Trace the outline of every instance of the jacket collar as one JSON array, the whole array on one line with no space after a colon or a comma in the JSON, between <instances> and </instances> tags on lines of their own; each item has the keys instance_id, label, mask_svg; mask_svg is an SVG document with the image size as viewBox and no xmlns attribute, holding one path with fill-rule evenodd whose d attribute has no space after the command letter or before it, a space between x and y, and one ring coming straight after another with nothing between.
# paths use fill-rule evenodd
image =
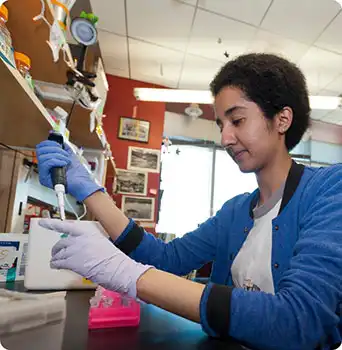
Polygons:
<instances>
[{"instance_id":1,"label":"jacket collar","mask_svg":"<svg viewBox=\"0 0 342 350\"><path fill-rule=\"evenodd\" d=\"M299 184L305 168L303 164L298 164L294 161L292 161L292 165L286 180L283 197L282 200L280 209L278 214L278 216L291 199L297 188ZM255 195L251 200L249 214L250 212L250 217L253 218L253 208L256 206L259 199L260 192L258 190Z\"/></svg>"}]
</instances>

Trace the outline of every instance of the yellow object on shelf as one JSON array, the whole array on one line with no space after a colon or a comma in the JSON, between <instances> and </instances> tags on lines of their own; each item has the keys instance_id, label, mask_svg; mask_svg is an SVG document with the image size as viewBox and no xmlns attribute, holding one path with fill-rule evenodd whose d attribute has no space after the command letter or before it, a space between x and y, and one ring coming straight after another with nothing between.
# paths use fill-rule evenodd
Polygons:
<instances>
[{"instance_id":1,"label":"yellow object on shelf","mask_svg":"<svg viewBox=\"0 0 342 350\"><path fill-rule=\"evenodd\" d=\"M20 73L25 79L31 88L33 89L33 83L32 78L30 74L31 62L30 58L26 55L22 53L15 51L14 53L14 57L16 65L17 68Z\"/></svg>"},{"instance_id":2,"label":"yellow object on shelf","mask_svg":"<svg viewBox=\"0 0 342 350\"><path fill-rule=\"evenodd\" d=\"M0 15L5 21L6 23L8 20L8 11L7 6L6 8L3 4L0 8Z\"/></svg>"},{"instance_id":3,"label":"yellow object on shelf","mask_svg":"<svg viewBox=\"0 0 342 350\"><path fill-rule=\"evenodd\" d=\"M15 59L17 64L17 67L19 70L18 65L21 65L24 66L28 71L31 67L31 62L30 58L26 55L22 53L15 51L14 56Z\"/></svg>"}]
</instances>

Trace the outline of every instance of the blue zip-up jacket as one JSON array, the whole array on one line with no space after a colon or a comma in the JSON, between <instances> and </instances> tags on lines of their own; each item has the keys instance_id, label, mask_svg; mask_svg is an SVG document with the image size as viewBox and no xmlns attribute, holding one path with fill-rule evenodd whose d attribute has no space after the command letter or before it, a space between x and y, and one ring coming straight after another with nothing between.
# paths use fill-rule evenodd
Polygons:
<instances>
[{"instance_id":1,"label":"blue zip-up jacket","mask_svg":"<svg viewBox=\"0 0 342 350\"><path fill-rule=\"evenodd\" d=\"M341 316L342 300L342 164L325 168L309 168L293 163L287 179L279 215L273 220L272 269L275 295L232 287L231 265L253 226L252 210L257 203L259 191L238 196L226 202L218 213L204 223L196 230L166 244L140 228L132 220L115 244L122 250L138 261L178 275L184 275L208 262L213 261L213 265L210 283L206 286L201 299L200 312L202 328L210 335L224 337L230 336L257 349L297 350L330 349L340 343L342 328Z\"/></svg>"}]
</instances>

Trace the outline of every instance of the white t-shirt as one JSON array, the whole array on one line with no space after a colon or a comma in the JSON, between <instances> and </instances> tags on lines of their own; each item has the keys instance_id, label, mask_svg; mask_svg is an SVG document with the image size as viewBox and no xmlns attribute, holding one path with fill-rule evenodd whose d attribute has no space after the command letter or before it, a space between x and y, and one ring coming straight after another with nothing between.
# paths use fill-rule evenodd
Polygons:
<instances>
[{"instance_id":1,"label":"white t-shirt","mask_svg":"<svg viewBox=\"0 0 342 350\"><path fill-rule=\"evenodd\" d=\"M233 263L231 269L234 286L240 288L253 291L263 291L269 293L274 294L274 289L271 265L272 249L272 220L278 215L281 204L282 197L284 189L284 185L282 185L265 204L253 210L254 218L254 225Z\"/></svg>"}]
</instances>

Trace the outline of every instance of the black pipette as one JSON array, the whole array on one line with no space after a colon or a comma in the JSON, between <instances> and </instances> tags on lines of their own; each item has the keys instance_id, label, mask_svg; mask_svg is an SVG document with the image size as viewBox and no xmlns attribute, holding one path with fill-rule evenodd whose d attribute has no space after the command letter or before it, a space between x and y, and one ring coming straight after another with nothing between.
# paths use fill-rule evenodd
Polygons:
<instances>
[{"instance_id":1,"label":"black pipette","mask_svg":"<svg viewBox=\"0 0 342 350\"><path fill-rule=\"evenodd\" d=\"M66 169L65 167L56 167L52 169L51 176L52 181L55 192L56 192L58 204L60 215L61 220L65 220L65 207L64 198L66 186L67 186ZM62 135L56 132L51 132L48 138L49 140L54 141L58 143L64 148L64 140Z\"/></svg>"}]
</instances>

